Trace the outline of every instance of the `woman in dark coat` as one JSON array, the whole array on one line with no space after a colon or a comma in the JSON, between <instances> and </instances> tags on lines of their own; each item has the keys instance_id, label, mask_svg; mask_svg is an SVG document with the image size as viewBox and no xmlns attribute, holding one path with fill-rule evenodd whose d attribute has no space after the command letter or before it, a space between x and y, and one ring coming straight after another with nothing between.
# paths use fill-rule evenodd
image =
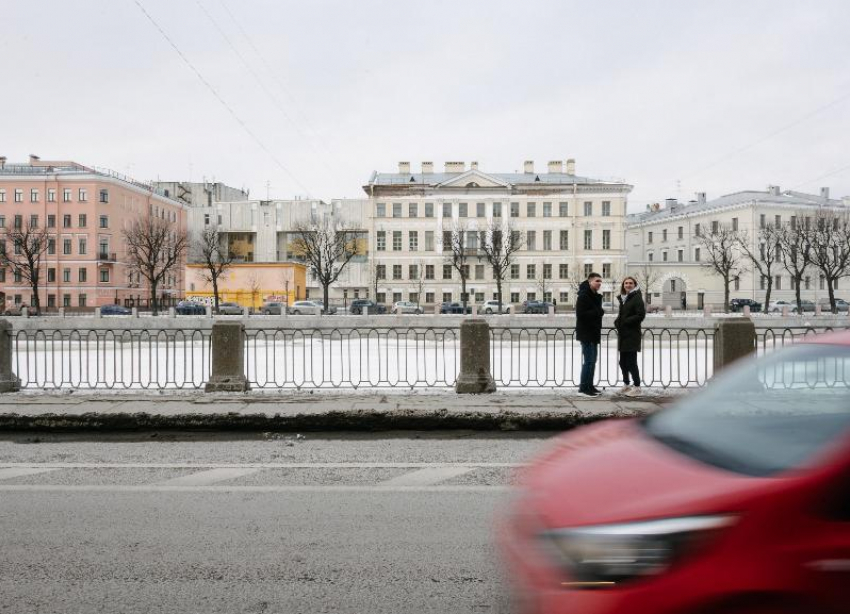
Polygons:
<instances>
[{"instance_id":1,"label":"woman in dark coat","mask_svg":"<svg viewBox=\"0 0 850 614\"><path fill-rule=\"evenodd\" d=\"M641 325L646 315L645 305L639 288L635 279L631 277L626 277L621 284L621 292L618 298L620 304L619 314L614 323L618 336L619 363L623 375L624 387L621 392L629 396L637 396L641 394L641 383L637 360L637 355L641 350L642 333Z\"/></svg>"}]
</instances>

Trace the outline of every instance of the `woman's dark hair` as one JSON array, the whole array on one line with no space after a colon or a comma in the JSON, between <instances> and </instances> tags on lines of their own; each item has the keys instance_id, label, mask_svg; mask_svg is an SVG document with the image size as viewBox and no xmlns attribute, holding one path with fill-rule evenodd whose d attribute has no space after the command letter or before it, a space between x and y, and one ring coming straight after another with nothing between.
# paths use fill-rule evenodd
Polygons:
<instances>
[{"instance_id":1,"label":"woman's dark hair","mask_svg":"<svg viewBox=\"0 0 850 614\"><path fill-rule=\"evenodd\" d=\"M622 280L620 294L623 295L627 293L625 289L624 284L626 280L630 280L634 283L636 288L638 285L636 279L630 276L627 276Z\"/></svg>"}]
</instances>

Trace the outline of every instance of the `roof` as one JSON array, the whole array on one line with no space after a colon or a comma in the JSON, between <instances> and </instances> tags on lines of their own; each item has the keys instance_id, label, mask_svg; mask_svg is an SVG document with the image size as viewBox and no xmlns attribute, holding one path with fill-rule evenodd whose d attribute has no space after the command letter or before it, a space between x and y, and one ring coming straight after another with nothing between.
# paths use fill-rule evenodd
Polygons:
<instances>
[{"instance_id":1,"label":"roof","mask_svg":"<svg viewBox=\"0 0 850 614\"><path fill-rule=\"evenodd\" d=\"M488 176L512 184L531 184L535 183L552 184L597 183L611 183L599 180L562 173L483 173ZM381 185L402 185L411 184L435 186L459 177L463 173L433 173L421 174L378 173L370 180L370 184Z\"/></svg>"},{"instance_id":2,"label":"roof","mask_svg":"<svg viewBox=\"0 0 850 614\"><path fill-rule=\"evenodd\" d=\"M725 195L703 203L679 203L673 209L666 207L656 211L647 211L627 216L627 222L632 224L655 223L682 216L693 216L738 205L753 204L778 205L803 208L827 206L832 207L844 207L843 201L837 199L825 198L819 195L810 194L788 190L777 195L767 191L746 190Z\"/></svg>"}]
</instances>

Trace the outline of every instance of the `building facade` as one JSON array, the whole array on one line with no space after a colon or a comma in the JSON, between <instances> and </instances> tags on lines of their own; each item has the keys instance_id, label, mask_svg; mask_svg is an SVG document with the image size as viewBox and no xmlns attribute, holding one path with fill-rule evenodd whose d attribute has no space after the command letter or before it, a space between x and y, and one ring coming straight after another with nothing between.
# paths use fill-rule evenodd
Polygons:
<instances>
[{"instance_id":1,"label":"building facade","mask_svg":"<svg viewBox=\"0 0 850 614\"><path fill-rule=\"evenodd\" d=\"M249 190L234 188L219 182L156 181L150 183L165 196L182 203L188 207L207 206L220 202L244 201L249 199Z\"/></svg>"},{"instance_id":2,"label":"building facade","mask_svg":"<svg viewBox=\"0 0 850 614\"><path fill-rule=\"evenodd\" d=\"M848 203L830 198L828 188L822 188L819 194L810 194L781 189L772 185L766 191L743 191L708 200L704 193L697 194L697 199L686 204L670 198L662 205L650 206L646 212L629 216L627 220L627 243L629 272L642 280L647 277L652 281L650 288L644 288L653 303L678 309L684 308L723 307L724 287L723 280L706 265L706 257L700 236L719 226L735 230L741 238L749 242L751 253L760 253L759 229L766 225L781 227L813 215L820 208L826 207L846 212ZM746 269L730 286L730 299L745 298L764 303L767 283L753 265L745 261ZM789 273L777 265L770 300L796 300L796 292ZM802 298L817 302L827 296L825 285L817 271L812 269L806 276L801 287ZM840 287L836 296L842 296Z\"/></svg>"},{"instance_id":3,"label":"building facade","mask_svg":"<svg viewBox=\"0 0 850 614\"><path fill-rule=\"evenodd\" d=\"M258 309L267 301L283 302L289 304L304 297L306 285L306 268L303 264L291 262L273 263L244 263L234 264L227 268L218 282L220 302L234 302L246 307ZM214 305L214 296L212 284L207 281L207 269L201 264L187 264L186 269L186 299L210 305Z\"/></svg>"},{"instance_id":4,"label":"building facade","mask_svg":"<svg viewBox=\"0 0 850 614\"><path fill-rule=\"evenodd\" d=\"M377 301L385 304L405 299L427 305L462 300L460 274L450 263L452 251L446 233L461 232L469 249L467 285L468 298L478 303L497 298L496 282L479 244L493 220L520 234L522 246L508 272L503 287L503 302L515 303L538 298L564 305L574 304L577 285L593 270L604 277L603 293L610 300L615 283L625 272L625 221L628 195L633 187L621 181L605 181L576 175L575 160L549 162L545 172L536 171L531 160L524 163L522 173L486 173L473 161L468 169L464 162L447 162L443 172L434 172L431 162L423 162L419 173L411 172L409 163L401 162L396 173L374 173L364 188L369 200L372 287L377 286Z\"/></svg>"},{"instance_id":5,"label":"building facade","mask_svg":"<svg viewBox=\"0 0 850 614\"><path fill-rule=\"evenodd\" d=\"M145 280L130 272L122 231L129 222L139 216L153 215L168 221L178 230L186 230L186 207L152 186L104 169L95 169L70 161L43 161L32 155L26 164L7 164L5 158L0 158L0 234L6 242L11 229L25 227L46 228L49 239L40 268L39 300L43 308L86 308L118 303L128 305L143 303L149 298ZM0 269L0 300L7 310L16 305L33 305L35 301L30 285L7 270ZM163 298L177 297L182 293L184 272L181 264L161 287Z\"/></svg>"}]
</instances>

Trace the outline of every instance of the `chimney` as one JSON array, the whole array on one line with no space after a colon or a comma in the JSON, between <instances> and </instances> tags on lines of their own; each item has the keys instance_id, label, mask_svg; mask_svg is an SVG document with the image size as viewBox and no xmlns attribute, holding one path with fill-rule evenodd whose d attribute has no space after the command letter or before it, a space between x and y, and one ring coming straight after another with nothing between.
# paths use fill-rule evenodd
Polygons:
<instances>
[{"instance_id":1,"label":"chimney","mask_svg":"<svg viewBox=\"0 0 850 614\"><path fill-rule=\"evenodd\" d=\"M0 169L3 169L5 166L7 159L5 156L0 156Z\"/></svg>"},{"instance_id":2,"label":"chimney","mask_svg":"<svg viewBox=\"0 0 850 614\"><path fill-rule=\"evenodd\" d=\"M524 173L529 174L533 174L534 172L534 165L533 161L528 160L524 162Z\"/></svg>"},{"instance_id":3,"label":"chimney","mask_svg":"<svg viewBox=\"0 0 850 614\"><path fill-rule=\"evenodd\" d=\"M825 200L829 200L829 187L821 187L820 189L820 193L821 197Z\"/></svg>"},{"instance_id":4,"label":"chimney","mask_svg":"<svg viewBox=\"0 0 850 614\"><path fill-rule=\"evenodd\" d=\"M432 174L433 172L433 162L422 162L421 168L423 174Z\"/></svg>"},{"instance_id":5,"label":"chimney","mask_svg":"<svg viewBox=\"0 0 850 614\"><path fill-rule=\"evenodd\" d=\"M410 174L410 163L408 162L399 162L398 164L399 174Z\"/></svg>"},{"instance_id":6,"label":"chimney","mask_svg":"<svg viewBox=\"0 0 850 614\"><path fill-rule=\"evenodd\" d=\"M776 185L772 185L768 186L768 191L771 196L779 196L780 194L780 186Z\"/></svg>"},{"instance_id":7,"label":"chimney","mask_svg":"<svg viewBox=\"0 0 850 614\"><path fill-rule=\"evenodd\" d=\"M696 193L697 199L697 204L706 204L707 200L706 196L706 192L698 192Z\"/></svg>"},{"instance_id":8,"label":"chimney","mask_svg":"<svg viewBox=\"0 0 850 614\"><path fill-rule=\"evenodd\" d=\"M477 161L473 161L472 163L471 161L471 170L478 170L478 163Z\"/></svg>"},{"instance_id":9,"label":"chimney","mask_svg":"<svg viewBox=\"0 0 850 614\"><path fill-rule=\"evenodd\" d=\"M575 159L568 159L566 162L566 173L569 175L575 175Z\"/></svg>"},{"instance_id":10,"label":"chimney","mask_svg":"<svg viewBox=\"0 0 850 614\"><path fill-rule=\"evenodd\" d=\"M29 159L29 164L31 165L35 165L38 161L39 163L40 158L39 156L32 154L30 154Z\"/></svg>"},{"instance_id":11,"label":"chimney","mask_svg":"<svg viewBox=\"0 0 850 614\"><path fill-rule=\"evenodd\" d=\"M548 164L548 171L550 174L555 173L563 173L563 161L550 161Z\"/></svg>"},{"instance_id":12,"label":"chimney","mask_svg":"<svg viewBox=\"0 0 850 614\"><path fill-rule=\"evenodd\" d=\"M465 170L465 162L445 162L445 173L456 174L463 173Z\"/></svg>"},{"instance_id":13,"label":"chimney","mask_svg":"<svg viewBox=\"0 0 850 614\"><path fill-rule=\"evenodd\" d=\"M677 199L673 198L667 198L665 201L665 205L666 209L672 211L676 209L678 205L678 203Z\"/></svg>"}]
</instances>

